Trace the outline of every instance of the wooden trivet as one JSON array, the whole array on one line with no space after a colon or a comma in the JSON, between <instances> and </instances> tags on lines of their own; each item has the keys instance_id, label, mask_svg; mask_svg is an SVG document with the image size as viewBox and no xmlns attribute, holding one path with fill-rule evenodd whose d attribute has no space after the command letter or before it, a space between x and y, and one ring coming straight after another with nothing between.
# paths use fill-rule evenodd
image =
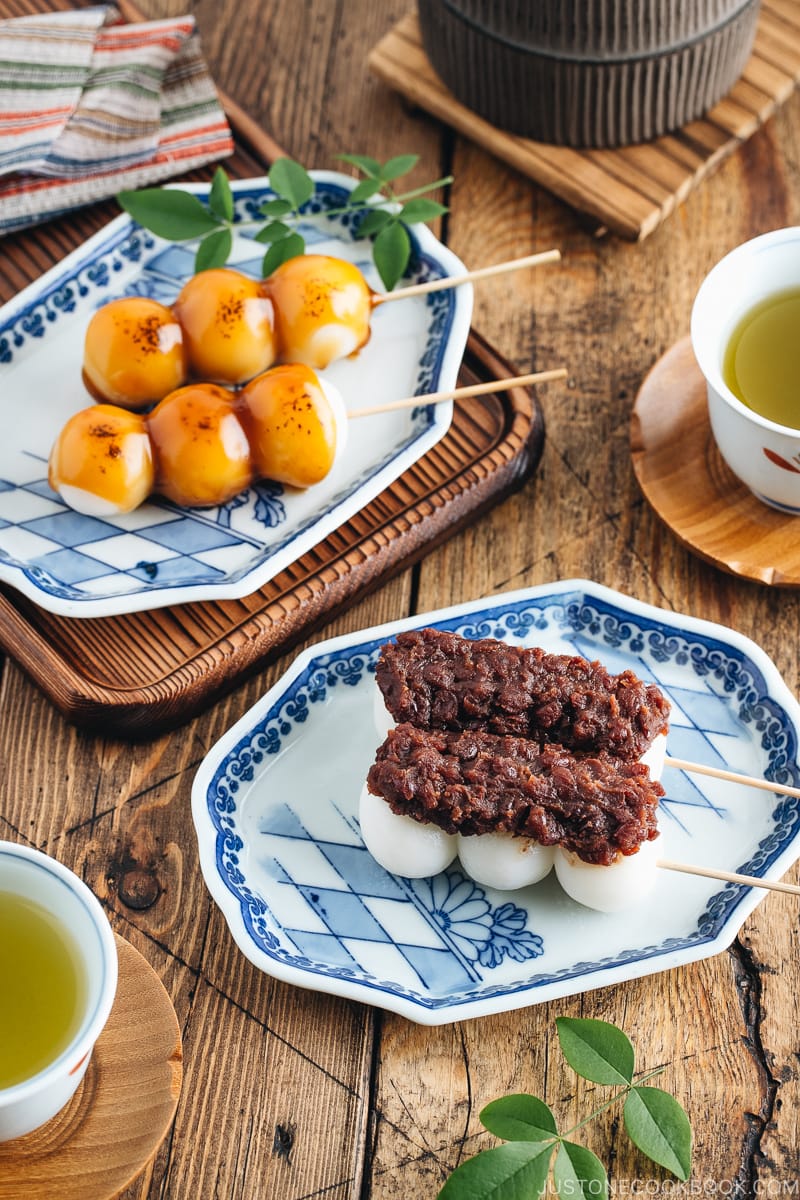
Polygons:
<instances>
[{"instance_id":1,"label":"wooden trivet","mask_svg":"<svg viewBox=\"0 0 800 1200\"><path fill-rule=\"evenodd\" d=\"M800 587L800 545L798 517L783 514L756 499L728 468L714 441L709 422L705 382L693 354L689 337L678 343L658 361L642 385L634 407L631 432L632 462L638 481L647 500L682 543L699 556L730 573L770 585Z\"/></svg>"},{"instance_id":2,"label":"wooden trivet","mask_svg":"<svg viewBox=\"0 0 800 1200\"><path fill-rule=\"evenodd\" d=\"M704 118L688 124L677 132L647 143L616 149L582 150L539 143L496 128L456 100L435 73L422 47L416 13L407 15L375 47L368 61L373 72L417 106L429 112L558 196L573 208L597 220L602 228L635 241L648 236L718 164L756 131L792 93L800 80L800 4L795 0L763 0L752 58L734 88Z\"/></svg>"},{"instance_id":3,"label":"wooden trivet","mask_svg":"<svg viewBox=\"0 0 800 1200\"><path fill-rule=\"evenodd\" d=\"M165 1136L176 1111L182 1080L182 1055L180 1031L171 1000L153 969L129 943L118 937L119 979L116 998L108 1021L95 1046L87 1072L74 1097L56 1117L28 1135L0 1145L0 1200L110 1200L121 1192L150 1161Z\"/></svg>"}]
</instances>

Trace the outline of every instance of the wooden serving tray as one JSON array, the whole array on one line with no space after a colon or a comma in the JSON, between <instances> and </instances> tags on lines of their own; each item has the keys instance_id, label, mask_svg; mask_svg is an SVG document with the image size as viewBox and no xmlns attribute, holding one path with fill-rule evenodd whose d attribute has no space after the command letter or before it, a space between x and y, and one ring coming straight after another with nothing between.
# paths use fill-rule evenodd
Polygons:
<instances>
[{"instance_id":1,"label":"wooden serving tray","mask_svg":"<svg viewBox=\"0 0 800 1200\"><path fill-rule=\"evenodd\" d=\"M455 406L452 425L446 436L410 470L343 526L260 590L240 600L206 602L106 618L68 618L48 613L11 587L0 587L0 646L15 658L65 716L80 725L127 737L152 735L180 724L266 664L475 519L523 483L538 464L545 427L539 403L528 389L521 388ZM5 302L118 213L115 204L96 206L3 240L0 258L0 302ZM226 97L222 98L238 141L236 154L224 164L231 177L259 176L281 149ZM518 374L473 330L469 338L459 381L463 385ZM211 170L191 178L210 178Z\"/></svg>"},{"instance_id":2,"label":"wooden serving tray","mask_svg":"<svg viewBox=\"0 0 800 1200\"><path fill-rule=\"evenodd\" d=\"M599 223L601 232L609 230L628 239L639 240L651 233L719 163L755 132L786 101L800 81L800 6L796 0L763 0L753 53L742 75L729 93L704 117L669 135L645 143L616 149L576 149L537 142L497 128L461 104L442 83L423 50L416 12L404 17L375 47L368 62L373 72L417 106L443 121Z\"/></svg>"}]
</instances>

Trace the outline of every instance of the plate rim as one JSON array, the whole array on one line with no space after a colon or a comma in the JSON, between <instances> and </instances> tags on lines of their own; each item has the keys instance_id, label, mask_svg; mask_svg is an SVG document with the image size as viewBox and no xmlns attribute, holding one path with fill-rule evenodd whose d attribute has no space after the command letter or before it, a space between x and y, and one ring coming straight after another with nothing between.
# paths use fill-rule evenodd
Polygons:
<instances>
[{"instance_id":1,"label":"plate rim","mask_svg":"<svg viewBox=\"0 0 800 1200\"><path fill-rule=\"evenodd\" d=\"M362 484L318 518L296 532L290 543L300 542L299 549L280 548L234 579L188 584L172 582L161 587L100 596L65 597L38 585L29 566L0 559L0 582L14 589L45 611L64 617L86 619L151 611L173 605L242 598L259 590L357 514L369 498L352 507ZM62 282L67 283L85 265L89 265L105 245L113 246L125 230L139 231L154 238L125 212L113 218L0 308L0 328L8 325ZM410 445L401 446L368 477L373 499L445 437L452 420L452 401L436 405L428 426L415 434ZM443 344L437 384L440 391L455 386L471 326L474 287L468 282L452 290L453 308L450 332ZM464 263L425 224L414 225L413 238L421 255L434 260L448 278L467 272ZM334 170L309 170L314 182L351 190L359 183L355 177ZM230 180L234 195L269 187L268 175ZM210 182L169 183L165 187L204 196L211 190ZM156 238L157 244L165 249L171 245L194 245L194 241L175 243ZM303 542L313 532L311 540Z\"/></svg>"},{"instance_id":2,"label":"plate rim","mask_svg":"<svg viewBox=\"0 0 800 1200\"><path fill-rule=\"evenodd\" d=\"M209 748L192 782L191 809L202 874L212 899L218 906L239 949L252 963L268 975L294 985L376 1005L424 1025L437 1025L521 1008L642 977L713 956L731 944L742 924L768 894L764 889L740 887L740 892L717 932L675 950L659 950L652 954L537 984L530 984L489 996L425 1006L424 1000L382 990L379 984L322 975L270 957L254 943L242 919L240 903L216 867L218 834L208 814L208 789L227 756L316 658L430 623L442 623L481 610L569 592L583 592L594 599L672 628L680 621L680 631L718 639L751 660L763 676L770 698L784 708L796 735L800 738L800 705L767 653L749 637L730 627L689 614L674 613L590 580L574 578L493 594L321 640L301 650L283 675ZM800 838L796 835L763 872L764 879L779 878L800 856ZM706 901L708 906L731 885L724 885ZM576 980L590 978L589 987L575 989Z\"/></svg>"}]
</instances>

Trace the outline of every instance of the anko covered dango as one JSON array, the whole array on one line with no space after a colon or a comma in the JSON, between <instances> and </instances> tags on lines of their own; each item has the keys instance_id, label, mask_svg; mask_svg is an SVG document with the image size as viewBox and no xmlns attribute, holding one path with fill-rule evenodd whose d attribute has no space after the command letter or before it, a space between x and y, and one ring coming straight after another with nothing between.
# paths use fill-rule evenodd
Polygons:
<instances>
[{"instance_id":1,"label":"anko covered dango","mask_svg":"<svg viewBox=\"0 0 800 1200\"><path fill-rule=\"evenodd\" d=\"M173 312L183 331L191 375L200 380L231 384L241 384L270 367L276 360L273 305L260 282L230 268L217 268L203 271L190 278L179 294L173 306Z\"/></svg>"},{"instance_id":2,"label":"anko covered dango","mask_svg":"<svg viewBox=\"0 0 800 1200\"><path fill-rule=\"evenodd\" d=\"M383 647L376 668L375 725L382 742L358 804L363 843L380 865L395 873L413 877L445 869L457 855L462 869L479 884L508 891L538 883L553 869L564 892L583 906L610 913L636 905L653 889L657 876L657 810L664 792L658 780L664 761L669 704L659 689L626 671L616 676L578 656L554 655L492 639L466 639L434 628L402 633ZM562 744L548 741L555 727Z\"/></svg>"},{"instance_id":3,"label":"anko covered dango","mask_svg":"<svg viewBox=\"0 0 800 1200\"><path fill-rule=\"evenodd\" d=\"M262 374L239 392L209 383L190 384L167 395L149 414L141 415L108 405L91 406L74 415L61 432L50 455L50 484L69 506L81 512L104 516L130 511L154 491L185 507L223 505L257 480L267 478L303 489L326 478L346 440L347 418L339 392L304 365L285 365Z\"/></svg>"},{"instance_id":4,"label":"anko covered dango","mask_svg":"<svg viewBox=\"0 0 800 1200\"><path fill-rule=\"evenodd\" d=\"M369 339L373 296L362 274L354 264L338 258L315 254L304 254L290 259L275 270L263 284L274 305L278 358L283 361L302 362L316 369L323 369L334 361L348 356L359 350Z\"/></svg>"},{"instance_id":5,"label":"anko covered dango","mask_svg":"<svg viewBox=\"0 0 800 1200\"><path fill-rule=\"evenodd\" d=\"M153 299L132 295L112 301L95 312L87 328L84 347L83 376L86 387L95 399L138 411L145 409L185 382L187 377L187 359L181 327L170 310Z\"/></svg>"}]
</instances>

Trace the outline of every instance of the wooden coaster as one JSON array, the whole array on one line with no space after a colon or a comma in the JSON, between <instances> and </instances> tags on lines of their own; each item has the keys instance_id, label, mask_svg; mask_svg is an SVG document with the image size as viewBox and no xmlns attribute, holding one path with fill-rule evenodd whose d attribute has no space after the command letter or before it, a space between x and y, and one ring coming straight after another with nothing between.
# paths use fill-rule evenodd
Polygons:
<instances>
[{"instance_id":1,"label":"wooden coaster","mask_svg":"<svg viewBox=\"0 0 800 1200\"><path fill-rule=\"evenodd\" d=\"M717 449L709 423L705 382L693 354L689 337L678 343L660 359L642 384L633 411L631 430L632 464L646 499L683 544L704 559L733 574L766 584L789 587L800 587L800 544L798 518L778 512L755 498L730 470Z\"/></svg>"},{"instance_id":2,"label":"wooden coaster","mask_svg":"<svg viewBox=\"0 0 800 1200\"><path fill-rule=\"evenodd\" d=\"M795 0L763 0L753 54L736 86L704 117L671 134L647 143L610 150L578 150L534 141L498 129L458 102L439 79L423 50L416 13L404 17L375 47L368 61L373 72L417 106L429 112L561 198L572 207L596 219L603 228L635 241L651 233L708 173L760 127L792 93L800 79L800 7Z\"/></svg>"},{"instance_id":3,"label":"wooden coaster","mask_svg":"<svg viewBox=\"0 0 800 1200\"><path fill-rule=\"evenodd\" d=\"M182 1079L182 1053L180 1031L171 1000L153 969L129 943L118 937L119 977L116 999L106 1026L97 1042L86 1075L70 1103L48 1123L24 1137L0 1145L0 1200L109 1200L119 1194L150 1161L167 1132L176 1111Z\"/></svg>"}]
</instances>

